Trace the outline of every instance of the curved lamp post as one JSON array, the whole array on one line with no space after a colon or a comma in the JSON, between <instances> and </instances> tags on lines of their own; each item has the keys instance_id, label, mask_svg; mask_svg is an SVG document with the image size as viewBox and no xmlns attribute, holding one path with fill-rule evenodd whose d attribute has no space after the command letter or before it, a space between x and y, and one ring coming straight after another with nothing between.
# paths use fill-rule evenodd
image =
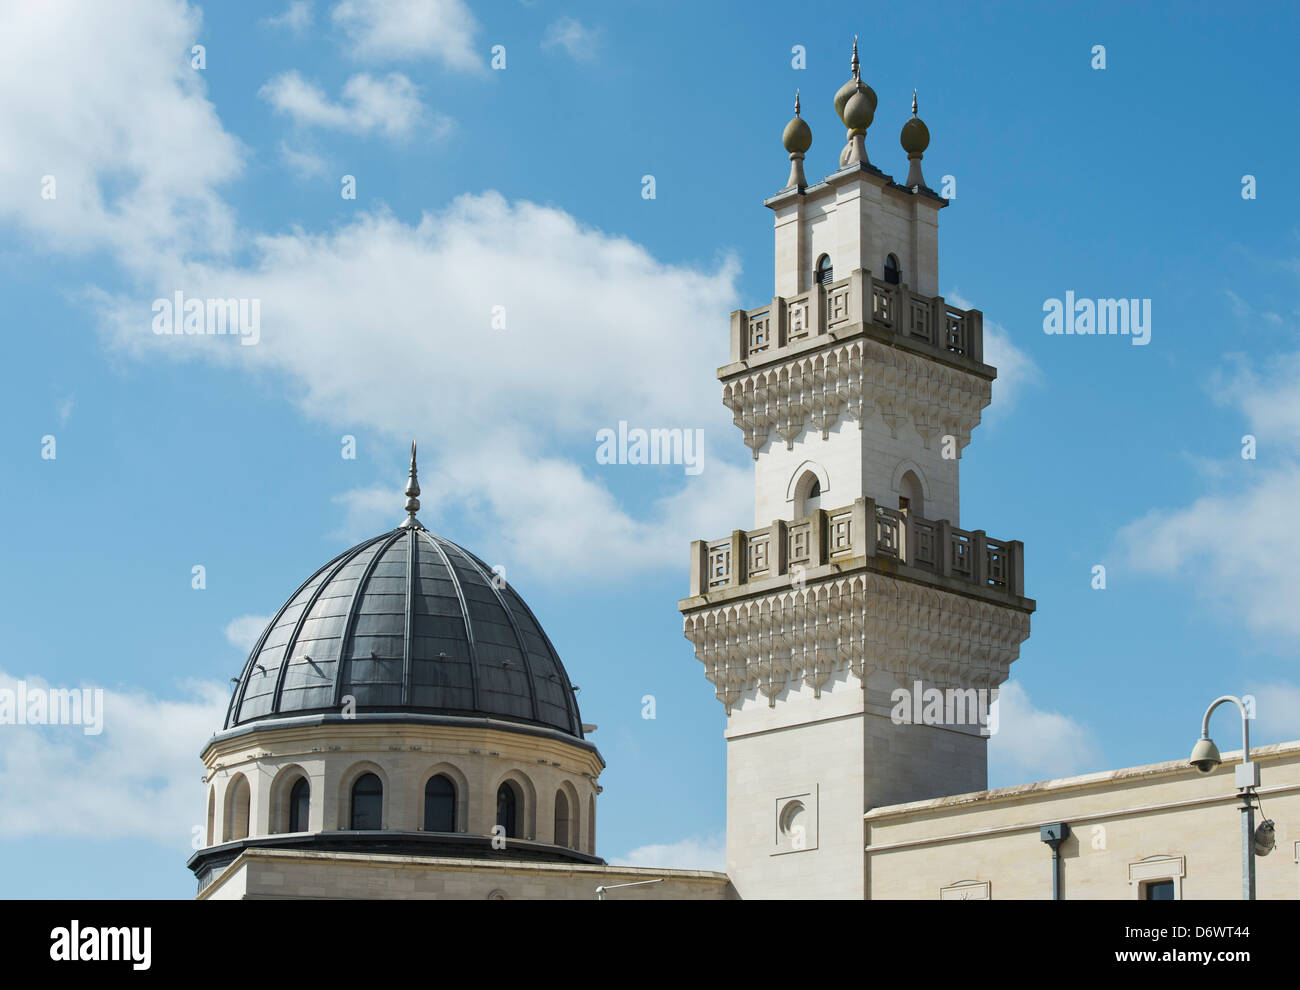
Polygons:
<instances>
[{"instance_id":1,"label":"curved lamp post","mask_svg":"<svg viewBox=\"0 0 1300 990\"><path fill-rule=\"evenodd\" d=\"M1236 696L1221 696L1211 703L1203 718L1201 737L1194 746L1189 763L1202 773L1210 773L1222 763L1220 752L1208 733L1209 720L1216 707L1229 702L1235 703L1242 713L1243 761L1235 768L1234 781L1242 801L1242 849L1243 899L1254 900L1256 891L1254 817L1252 801L1253 792L1260 784L1259 765L1250 760L1249 719L1246 705Z\"/></svg>"}]
</instances>

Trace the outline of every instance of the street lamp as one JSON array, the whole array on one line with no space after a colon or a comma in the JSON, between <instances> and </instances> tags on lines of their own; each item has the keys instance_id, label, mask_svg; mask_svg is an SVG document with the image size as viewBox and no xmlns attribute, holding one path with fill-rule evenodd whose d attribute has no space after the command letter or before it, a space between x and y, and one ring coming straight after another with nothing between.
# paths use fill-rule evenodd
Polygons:
<instances>
[{"instance_id":1,"label":"street lamp","mask_svg":"<svg viewBox=\"0 0 1300 990\"><path fill-rule=\"evenodd\" d=\"M610 889L653 884L664 882L665 878L659 878L651 880L599 886L595 889L599 900L605 900L605 892Z\"/></svg>"},{"instance_id":2,"label":"street lamp","mask_svg":"<svg viewBox=\"0 0 1300 990\"><path fill-rule=\"evenodd\" d=\"M1208 731L1210 717L1216 708L1227 702L1235 703L1242 714L1243 760L1235 769L1234 782L1242 801L1242 847L1243 899L1254 900L1256 891L1255 855L1266 855L1274 846L1273 823L1266 820L1260 827L1260 834L1256 834L1252 801L1255 789L1260 785L1259 765L1250 760L1248 711L1246 705L1236 696L1223 696L1216 699L1205 712L1202 725L1201 737L1195 745L1188 763L1200 772L1209 773L1223 763L1220 754Z\"/></svg>"}]
</instances>

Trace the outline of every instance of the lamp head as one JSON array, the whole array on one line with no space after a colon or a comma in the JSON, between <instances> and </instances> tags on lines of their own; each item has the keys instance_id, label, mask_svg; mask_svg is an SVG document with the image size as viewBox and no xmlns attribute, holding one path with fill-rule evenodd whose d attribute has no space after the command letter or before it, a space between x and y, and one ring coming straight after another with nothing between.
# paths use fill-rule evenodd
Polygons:
<instances>
[{"instance_id":1,"label":"lamp head","mask_svg":"<svg viewBox=\"0 0 1300 990\"><path fill-rule=\"evenodd\" d=\"M1189 759L1189 763L1202 773L1210 773L1222 763L1219 751L1210 737L1203 737L1196 744Z\"/></svg>"}]
</instances>

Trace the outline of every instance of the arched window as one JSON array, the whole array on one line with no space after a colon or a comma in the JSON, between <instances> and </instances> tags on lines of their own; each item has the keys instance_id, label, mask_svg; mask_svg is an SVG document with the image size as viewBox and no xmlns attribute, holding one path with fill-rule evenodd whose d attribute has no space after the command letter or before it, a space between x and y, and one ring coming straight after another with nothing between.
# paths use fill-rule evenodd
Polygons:
<instances>
[{"instance_id":1,"label":"arched window","mask_svg":"<svg viewBox=\"0 0 1300 990\"><path fill-rule=\"evenodd\" d=\"M232 841L245 838L249 835L249 821L251 790L247 779L241 774L237 774L228 786L226 798L224 841Z\"/></svg>"},{"instance_id":2,"label":"arched window","mask_svg":"<svg viewBox=\"0 0 1300 990\"><path fill-rule=\"evenodd\" d=\"M828 255L823 254L818 260L816 267L816 280L818 284L825 286L830 284L834 280L832 264Z\"/></svg>"},{"instance_id":3,"label":"arched window","mask_svg":"<svg viewBox=\"0 0 1300 990\"><path fill-rule=\"evenodd\" d=\"M800 479L796 488L796 518L801 518L811 514L820 508L822 492L821 482L817 475L811 471L807 471Z\"/></svg>"},{"instance_id":4,"label":"arched window","mask_svg":"<svg viewBox=\"0 0 1300 990\"><path fill-rule=\"evenodd\" d=\"M215 785L211 785L209 792L207 810L207 824L206 843L209 847L215 843L215 808L216 798Z\"/></svg>"},{"instance_id":5,"label":"arched window","mask_svg":"<svg viewBox=\"0 0 1300 990\"><path fill-rule=\"evenodd\" d=\"M570 846L569 802L564 792L561 790L556 793L555 802L554 825L554 844L562 846Z\"/></svg>"},{"instance_id":6,"label":"arched window","mask_svg":"<svg viewBox=\"0 0 1300 990\"><path fill-rule=\"evenodd\" d=\"M289 811L288 832L304 832L309 830L310 812L310 785L306 778L300 777L292 786L289 797Z\"/></svg>"},{"instance_id":7,"label":"arched window","mask_svg":"<svg viewBox=\"0 0 1300 990\"><path fill-rule=\"evenodd\" d=\"M424 830L434 832L443 832L448 833L456 831L456 791L453 782L446 776L440 774L432 777L427 781L425 789Z\"/></svg>"},{"instance_id":8,"label":"arched window","mask_svg":"<svg viewBox=\"0 0 1300 990\"><path fill-rule=\"evenodd\" d=\"M518 800L515 789L509 781L500 784L497 796L497 825L503 828L505 837L518 838L517 824Z\"/></svg>"},{"instance_id":9,"label":"arched window","mask_svg":"<svg viewBox=\"0 0 1300 990\"><path fill-rule=\"evenodd\" d=\"M350 828L354 830L377 830L382 828L383 784L375 773L365 773L353 784L352 792Z\"/></svg>"},{"instance_id":10,"label":"arched window","mask_svg":"<svg viewBox=\"0 0 1300 990\"><path fill-rule=\"evenodd\" d=\"M886 259L884 273L884 281L891 284L900 284L901 272L898 259L894 254L890 253Z\"/></svg>"},{"instance_id":11,"label":"arched window","mask_svg":"<svg viewBox=\"0 0 1300 990\"><path fill-rule=\"evenodd\" d=\"M908 470L903 475L899 484L900 508L906 507L911 514L926 519L922 485L915 472Z\"/></svg>"}]
</instances>

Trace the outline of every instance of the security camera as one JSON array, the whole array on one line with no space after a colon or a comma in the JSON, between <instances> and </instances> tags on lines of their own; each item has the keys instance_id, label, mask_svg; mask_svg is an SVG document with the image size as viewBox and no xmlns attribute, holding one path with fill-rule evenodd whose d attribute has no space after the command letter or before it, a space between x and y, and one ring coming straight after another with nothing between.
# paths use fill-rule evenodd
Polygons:
<instances>
[{"instance_id":1,"label":"security camera","mask_svg":"<svg viewBox=\"0 0 1300 990\"><path fill-rule=\"evenodd\" d=\"M1210 738L1204 736L1196 744L1188 762L1201 773L1209 773L1215 770L1222 763L1221 758L1216 746Z\"/></svg>"},{"instance_id":2,"label":"security camera","mask_svg":"<svg viewBox=\"0 0 1300 990\"><path fill-rule=\"evenodd\" d=\"M1274 822L1270 820L1265 820L1256 829L1254 835L1254 852L1256 856L1267 856L1276 846L1276 836Z\"/></svg>"}]
</instances>

